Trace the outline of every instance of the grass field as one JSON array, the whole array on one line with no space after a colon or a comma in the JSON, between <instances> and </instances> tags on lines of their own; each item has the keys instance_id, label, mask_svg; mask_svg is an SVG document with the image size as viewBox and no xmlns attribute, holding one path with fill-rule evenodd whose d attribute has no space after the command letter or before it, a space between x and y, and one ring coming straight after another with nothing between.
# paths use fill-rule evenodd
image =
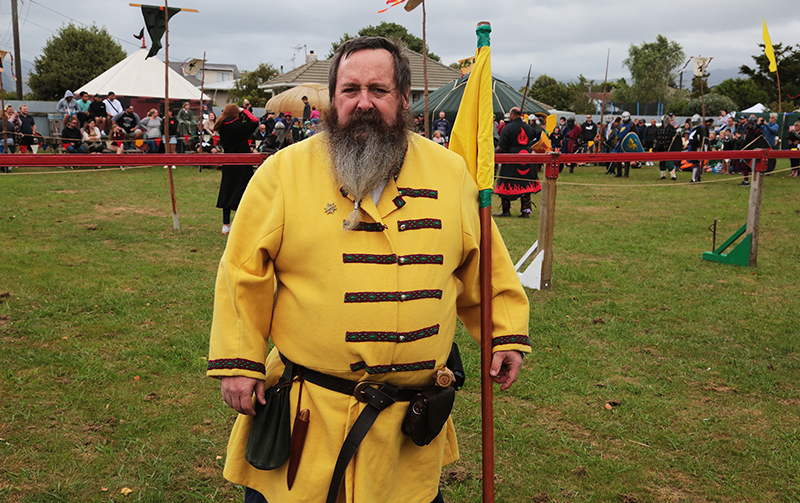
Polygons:
<instances>
[{"instance_id":1,"label":"grass field","mask_svg":"<svg viewBox=\"0 0 800 503\"><path fill-rule=\"evenodd\" d=\"M702 184L660 182L653 167L633 170L629 180L608 178L601 167L578 167L575 174L563 173L558 185L553 289L530 292L532 353L526 360L520 380L508 393L496 393L497 502L800 502L800 182L787 175L788 161L779 161L778 172L765 179L757 269L701 261L702 252L712 249L708 226L717 218L719 244L746 222L749 191L735 177L706 175ZM216 266L225 245L219 209L214 208L220 173L183 166L174 171L181 231L173 231L166 170L154 168L0 175L0 229L3 245L0 275L0 502L177 502L242 501L242 491L221 477L227 436L235 415L221 403L217 382L204 377ZM478 348L458 333L470 381L458 396L454 413L463 458L443 471L443 492L448 503L481 502ZM537 237L537 210L532 218L497 221L513 259L518 259Z\"/></svg>"}]
</instances>

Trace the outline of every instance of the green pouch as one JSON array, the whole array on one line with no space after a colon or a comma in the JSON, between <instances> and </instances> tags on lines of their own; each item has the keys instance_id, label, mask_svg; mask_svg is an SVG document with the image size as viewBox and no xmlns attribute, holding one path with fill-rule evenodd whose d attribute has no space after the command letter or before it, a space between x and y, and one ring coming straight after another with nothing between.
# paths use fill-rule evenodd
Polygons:
<instances>
[{"instance_id":1,"label":"green pouch","mask_svg":"<svg viewBox=\"0 0 800 503\"><path fill-rule=\"evenodd\" d=\"M266 404L262 405L256 400L255 407L256 415L252 422L245 451L245 459L255 468L263 470L272 470L281 466L289 459L291 436L290 407L290 393L293 376L293 364L288 363L284 372L277 384L267 389L265 394Z\"/></svg>"}]
</instances>

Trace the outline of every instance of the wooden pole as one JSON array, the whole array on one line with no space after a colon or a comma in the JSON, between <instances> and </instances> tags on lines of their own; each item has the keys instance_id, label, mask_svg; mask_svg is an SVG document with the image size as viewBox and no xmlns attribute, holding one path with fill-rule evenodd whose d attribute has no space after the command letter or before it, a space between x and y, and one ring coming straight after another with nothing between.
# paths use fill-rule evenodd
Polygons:
<instances>
[{"instance_id":1,"label":"wooden pole","mask_svg":"<svg viewBox=\"0 0 800 503\"><path fill-rule=\"evenodd\" d=\"M607 79L610 57L610 47L607 54L607 62L605 72L603 88L603 97L601 103L601 108L600 121L598 127L598 131L600 135L600 140L595 147L595 153L600 153L605 137L606 131L604 123L604 117L607 83Z\"/></svg>"},{"instance_id":2,"label":"wooden pole","mask_svg":"<svg viewBox=\"0 0 800 503\"><path fill-rule=\"evenodd\" d=\"M542 187L541 205L539 220L538 243L537 252L544 251L541 274L540 289L550 289L552 280L553 252L554 222L558 172L558 153L553 153L550 161L545 166L545 178Z\"/></svg>"},{"instance_id":3,"label":"wooden pole","mask_svg":"<svg viewBox=\"0 0 800 503\"><path fill-rule=\"evenodd\" d=\"M429 138L433 135L429 128L430 124L429 111L428 78L427 67L427 54L426 31L426 8L425 1L422 0L423 18L422 26L423 44L423 65L424 87L424 106L425 110L424 123L425 136Z\"/></svg>"},{"instance_id":4,"label":"wooden pole","mask_svg":"<svg viewBox=\"0 0 800 503\"><path fill-rule=\"evenodd\" d=\"M529 90L530 78L530 74L532 67L532 63L529 67L529 71L528 71L526 83L525 90L523 94L522 105L521 103L520 111L524 116L525 112L525 103L527 95Z\"/></svg>"},{"instance_id":5,"label":"wooden pole","mask_svg":"<svg viewBox=\"0 0 800 503\"><path fill-rule=\"evenodd\" d=\"M204 95L204 85L205 69L206 55L206 51L204 51L203 58L203 62L201 79L201 83L200 106L200 118L202 119L203 115Z\"/></svg>"},{"instance_id":6,"label":"wooden pole","mask_svg":"<svg viewBox=\"0 0 800 503\"><path fill-rule=\"evenodd\" d=\"M13 35L14 43L14 56L16 60L16 75L18 76L16 80L16 86L17 100L23 100L23 84L22 80L23 76L22 71L21 53L19 29L17 2L17 0L12 0L11 4L12 10Z\"/></svg>"},{"instance_id":7,"label":"wooden pole","mask_svg":"<svg viewBox=\"0 0 800 503\"><path fill-rule=\"evenodd\" d=\"M493 356L492 273L492 224L491 203L486 205L480 204L479 213L481 233L479 246L480 252L479 275L480 279L481 359L481 417L482 421L481 436L482 458L482 503L494 503L495 499L494 469L495 465L494 455L493 381L490 373ZM488 39L485 46L479 38L479 52L484 47L488 47ZM477 28L486 25L491 26L489 22L483 21L478 23Z\"/></svg>"},{"instance_id":8,"label":"wooden pole","mask_svg":"<svg viewBox=\"0 0 800 503\"><path fill-rule=\"evenodd\" d=\"M781 88L780 83L779 74L777 70L777 64L776 66L776 76L778 88L779 100L779 113L782 113L782 101Z\"/></svg>"},{"instance_id":9,"label":"wooden pole","mask_svg":"<svg viewBox=\"0 0 800 503\"><path fill-rule=\"evenodd\" d=\"M8 148L7 139L7 135L6 124L7 118L5 114L4 91L2 79L2 74L0 71L0 109L3 113L0 116L2 119L2 133L3 149L3 153L10 153Z\"/></svg>"},{"instance_id":10,"label":"wooden pole","mask_svg":"<svg viewBox=\"0 0 800 503\"><path fill-rule=\"evenodd\" d=\"M751 237L751 241L749 261L749 267L757 267L757 261L758 241L761 207L764 177L768 162L766 158L756 159L756 169L753 171L751 183L748 210L748 215L746 231Z\"/></svg>"},{"instance_id":11,"label":"wooden pole","mask_svg":"<svg viewBox=\"0 0 800 503\"><path fill-rule=\"evenodd\" d=\"M169 15L168 0L165 0L164 10L165 14L165 105L165 118L170 104L169 97ZM173 224L174 230L180 230L179 216L177 211L177 207L172 169L167 169L168 174L171 200L173 215ZM167 120L165 131L165 152L172 153L169 141L169 120Z\"/></svg>"},{"instance_id":12,"label":"wooden pole","mask_svg":"<svg viewBox=\"0 0 800 503\"><path fill-rule=\"evenodd\" d=\"M480 258L481 296L481 393L482 431L482 485L483 503L491 503L495 502L494 465L493 386L493 382L489 373L491 366L493 354L492 349L492 285L491 270L492 266L491 245L492 221L491 206L479 209L481 232L480 246L481 254Z\"/></svg>"}]
</instances>

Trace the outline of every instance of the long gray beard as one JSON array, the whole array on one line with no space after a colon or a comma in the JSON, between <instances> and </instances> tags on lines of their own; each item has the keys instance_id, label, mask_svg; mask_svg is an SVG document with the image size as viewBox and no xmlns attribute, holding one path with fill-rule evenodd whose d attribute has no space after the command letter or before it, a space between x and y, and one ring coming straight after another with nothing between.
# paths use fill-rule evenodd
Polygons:
<instances>
[{"instance_id":1,"label":"long gray beard","mask_svg":"<svg viewBox=\"0 0 800 503\"><path fill-rule=\"evenodd\" d=\"M352 231L361 221L360 202L393 175L403 159L407 143L407 126L403 120L397 120L395 124L390 125L385 123L377 110L357 111L350 117L347 124L339 126L335 111L331 106L332 112L325 116L323 123L329 135L327 144L332 163L332 172L337 182L358 203L346 220L344 228Z\"/></svg>"}]
</instances>

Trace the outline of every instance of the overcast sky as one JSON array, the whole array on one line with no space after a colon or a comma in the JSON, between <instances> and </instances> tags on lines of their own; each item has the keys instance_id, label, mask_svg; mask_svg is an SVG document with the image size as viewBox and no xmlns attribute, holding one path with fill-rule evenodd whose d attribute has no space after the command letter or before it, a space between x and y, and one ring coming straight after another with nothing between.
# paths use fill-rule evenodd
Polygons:
<instances>
[{"instance_id":1,"label":"overcast sky","mask_svg":"<svg viewBox=\"0 0 800 503\"><path fill-rule=\"evenodd\" d=\"M584 1L572 0L426 0L428 47L447 64L474 54L476 44L475 27L478 21L489 20L494 28L491 37L493 74L514 84L524 78L531 64L533 77L546 74L561 80L574 80L579 74L602 83L608 54L610 48L609 80L630 75L622 65L630 45L654 41L658 33L681 44L687 56L714 56L709 68L712 83L721 76L731 77L742 63L750 66L762 40L762 19L766 19L773 43L800 44L800 3L796 0L722 0L718 1L676 0L661 2L622 0ZM196 8L199 13L180 13L170 21L170 60L183 60L207 54L209 62L237 64L240 70L252 70L262 61L288 71L304 63L306 50L325 58L332 43L346 33L355 34L363 27L387 21L401 24L418 37L422 37L422 6L409 13L401 5L379 15L386 0L170 0L170 7ZM139 44L132 36L144 26L140 10L121 0L19 0L22 59L32 62L48 39L64 24L73 22L106 27L128 53L135 51ZM13 50L10 0L0 0L0 49ZM75 59L92 56L76 54Z\"/></svg>"}]
</instances>

